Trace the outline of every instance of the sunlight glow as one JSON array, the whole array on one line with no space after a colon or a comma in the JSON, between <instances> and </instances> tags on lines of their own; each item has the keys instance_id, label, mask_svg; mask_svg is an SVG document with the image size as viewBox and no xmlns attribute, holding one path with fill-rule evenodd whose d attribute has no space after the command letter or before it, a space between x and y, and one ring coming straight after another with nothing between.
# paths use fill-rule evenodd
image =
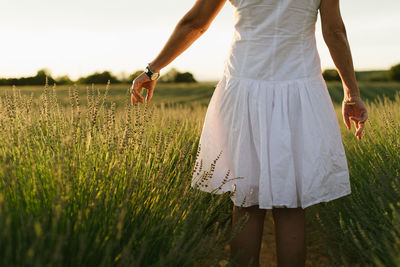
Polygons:
<instances>
[{"instance_id":1,"label":"sunlight glow","mask_svg":"<svg viewBox=\"0 0 400 267\"><path fill-rule=\"evenodd\" d=\"M112 1L96 0L79 0L62 1L40 0L36 1L22 0L3 0L0 18L0 33L3 38L0 51L0 77L13 77L34 75L38 69L47 68L51 70L54 77L67 74L74 79L98 71L109 70L116 74L128 74L142 68L158 54L180 18L188 11L195 1L177 0L154 0L150 6L147 1L138 1L118 0ZM387 69L391 66L400 62L400 17L397 12L400 8L400 0L383 0L378 3L372 0L341 1L342 16L345 22L356 70ZM192 72L198 80L218 80L223 71L223 66L233 34L233 16L231 4L227 1L226 5L205 34L186 51L166 68L162 72L174 67L179 70ZM323 69L335 67L322 38L319 20L317 26L317 40Z\"/></svg>"}]
</instances>

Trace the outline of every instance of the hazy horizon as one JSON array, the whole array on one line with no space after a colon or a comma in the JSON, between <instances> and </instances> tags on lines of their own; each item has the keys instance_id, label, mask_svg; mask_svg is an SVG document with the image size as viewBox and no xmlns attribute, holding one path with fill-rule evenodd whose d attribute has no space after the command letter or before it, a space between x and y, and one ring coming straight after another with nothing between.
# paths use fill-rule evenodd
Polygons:
<instances>
[{"instance_id":1,"label":"hazy horizon","mask_svg":"<svg viewBox=\"0 0 400 267\"><path fill-rule=\"evenodd\" d=\"M195 1L172 0L166 1L155 0L151 6L144 1L136 2L125 0L116 0L112 2L88 0L61 2L46 0L31 1L25 0L5 0L0 18L0 32L4 38L0 52L0 77L5 78L10 77L33 76L40 69L45 68L50 70L53 77L68 75L72 79L107 70L118 76L124 73L128 75L134 71L143 69L147 63L155 58L172 32L179 19L188 11ZM400 63L400 17L397 12L400 8L400 0L382 0L378 5L372 0L341 1L341 9L351 47L355 69L359 71L370 70L387 70L393 65ZM222 75L224 63L233 34L233 9L228 1L205 34L186 51L162 71L162 75L173 67L181 71L190 71L198 81L218 81ZM335 67L323 40L318 19L316 35L322 70Z\"/></svg>"},{"instance_id":2,"label":"hazy horizon","mask_svg":"<svg viewBox=\"0 0 400 267\"><path fill-rule=\"evenodd\" d=\"M45 70L50 72L52 78L56 79L57 78L65 75L69 77L72 81L76 81L80 78L88 76L95 73L100 73L104 71L108 71L119 80L127 78L129 78L120 74L122 73L115 73L111 70L93 71L95 72L87 73L75 78L73 78L67 73L55 76L53 75L51 70L47 68L42 68L40 69L39 69L35 72L31 74L27 75L19 76L10 76L6 77L0 76L0 79L5 78L5 79L16 78L16 79L30 77L34 77L37 73L39 71L45 69ZM191 72L195 78L198 82L218 82L219 78L206 80L200 80L196 78L196 73ZM362 72L367 71L365 72L372 71L387 71L390 69L367 69L359 70L355 69L355 72ZM161 76L170 70L170 68L165 68L169 70L162 72ZM185 72L188 70L179 70L181 69L177 70L181 72ZM139 70L140 69L133 71L132 73ZM124 73L124 74L129 75L128 73ZM324 67L322 70L325 71Z\"/></svg>"}]
</instances>

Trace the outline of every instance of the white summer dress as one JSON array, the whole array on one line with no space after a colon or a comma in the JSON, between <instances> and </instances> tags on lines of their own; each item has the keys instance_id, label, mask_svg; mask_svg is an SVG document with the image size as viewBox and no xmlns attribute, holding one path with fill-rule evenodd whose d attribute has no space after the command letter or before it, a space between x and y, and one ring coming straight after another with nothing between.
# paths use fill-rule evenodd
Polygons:
<instances>
[{"instance_id":1,"label":"white summer dress","mask_svg":"<svg viewBox=\"0 0 400 267\"><path fill-rule=\"evenodd\" d=\"M245 207L256 205L264 209L272 209L273 207L304 208L317 203L333 200L351 193L347 161L342 141L337 117L321 71L320 60L316 45L315 28L320 0L232 0L235 22L234 35L225 64L224 74L215 88L207 109L200 139L192 180L191 187L207 192L220 194L231 191L231 199L235 205Z\"/></svg>"}]
</instances>

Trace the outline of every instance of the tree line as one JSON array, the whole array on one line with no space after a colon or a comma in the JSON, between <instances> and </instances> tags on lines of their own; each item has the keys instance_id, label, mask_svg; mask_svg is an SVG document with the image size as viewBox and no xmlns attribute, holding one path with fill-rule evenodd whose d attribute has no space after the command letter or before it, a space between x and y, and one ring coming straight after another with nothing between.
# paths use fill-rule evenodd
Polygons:
<instances>
[{"instance_id":1,"label":"tree line","mask_svg":"<svg viewBox=\"0 0 400 267\"><path fill-rule=\"evenodd\" d=\"M400 64L399 64L392 66L389 70L375 71L356 71L355 74L358 81L373 81L371 82L378 81L382 82L393 81L400 81ZM336 69L327 69L323 72L323 76L326 81L341 81L339 74Z\"/></svg>"},{"instance_id":2,"label":"tree line","mask_svg":"<svg viewBox=\"0 0 400 267\"><path fill-rule=\"evenodd\" d=\"M45 69L42 69L37 72L35 76L15 78L0 78L0 85L43 85L47 79L49 84L67 85L78 84L105 84L109 81L114 84L121 83L130 83L139 75L143 72L141 69L124 78L118 78L109 71L96 72L87 76L81 77L76 80L72 80L66 75L55 78L52 77L49 71ZM392 66L389 70L377 71L356 71L355 73L358 81L400 81L400 64ZM159 78L159 82L164 83L196 83L197 81L191 72L179 72L177 69L173 68ZM322 74L326 81L341 81L340 77L336 69L325 69Z\"/></svg>"},{"instance_id":3,"label":"tree line","mask_svg":"<svg viewBox=\"0 0 400 267\"><path fill-rule=\"evenodd\" d=\"M45 69L42 69L37 72L35 76L15 78L0 78L0 85L43 85L47 79L49 84L65 85L80 84L106 84L109 80L111 84L126 83L130 83L139 75L143 72L143 70L139 70L133 73L125 78L118 78L109 71L96 72L87 76L81 77L76 80L72 80L66 75L54 78L51 75L49 71ZM160 77L159 82L166 83L196 83L197 81L194 77L192 73L188 72L180 72L173 67L171 70L164 74Z\"/></svg>"}]
</instances>

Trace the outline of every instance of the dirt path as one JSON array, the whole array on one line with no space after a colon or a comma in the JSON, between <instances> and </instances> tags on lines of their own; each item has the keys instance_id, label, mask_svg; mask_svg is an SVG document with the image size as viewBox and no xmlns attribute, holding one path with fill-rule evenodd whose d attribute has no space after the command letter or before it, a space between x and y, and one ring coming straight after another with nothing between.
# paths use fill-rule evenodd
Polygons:
<instances>
[{"instance_id":1,"label":"dirt path","mask_svg":"<svg viewBox=\"0 0 400 267\"><path fill-rule=\"evenodd\" d=\"M271 211L267 211L266 214L265 218L263 234L263 238L261 247L260 260L260 266L277 266L276 250L275 241L275 232L273 220Z\"/></svg>"}]
</instances>

